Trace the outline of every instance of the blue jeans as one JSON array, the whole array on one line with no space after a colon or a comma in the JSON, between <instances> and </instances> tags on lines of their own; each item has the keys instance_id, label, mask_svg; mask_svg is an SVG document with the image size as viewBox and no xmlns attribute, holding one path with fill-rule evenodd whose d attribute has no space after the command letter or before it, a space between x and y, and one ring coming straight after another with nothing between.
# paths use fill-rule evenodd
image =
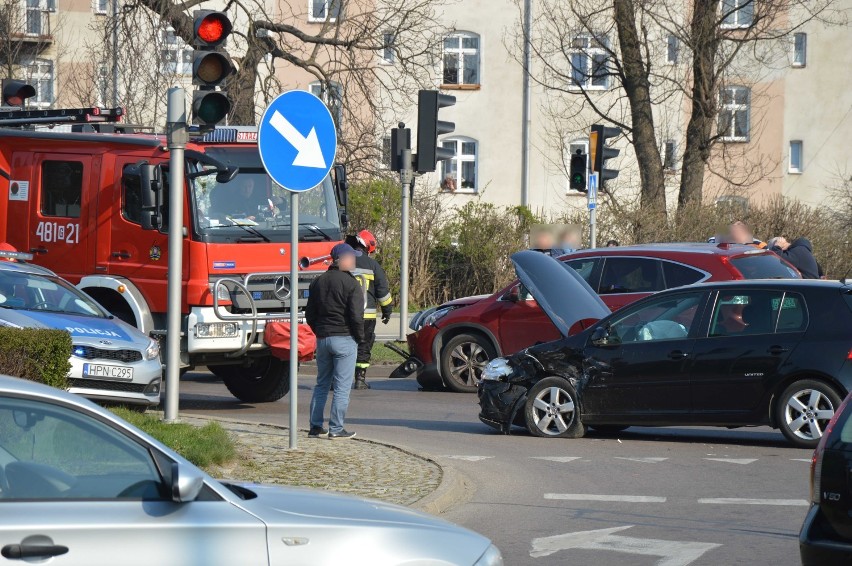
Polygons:
<instances>
[{"instance_id":1,"label":"blue jeans","mask_svg":"<svg viewBox=\"0 0 852 566\"><path fill-rule=\"evenodd\" d=\"M313 391L310 408L310 423L312 428L323 426L325 405L333 382L334 389L329 421L329 432L338 433L344 429L344 421L349 402L355 372L358 343L350 336L332 336L318 339L316 355L318 373L317 378L317 384Z\"/></svg>"}]
</instances>

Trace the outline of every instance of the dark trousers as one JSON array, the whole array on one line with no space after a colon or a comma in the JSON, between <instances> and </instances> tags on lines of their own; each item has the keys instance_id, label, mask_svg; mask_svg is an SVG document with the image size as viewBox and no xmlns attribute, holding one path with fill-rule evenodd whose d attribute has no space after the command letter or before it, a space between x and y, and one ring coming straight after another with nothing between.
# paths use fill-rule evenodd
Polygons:
<instances>
[{"instance_id":1,"label":"dark trousers","mask_svg":"<svg viewBox=\"0 0 852 566\"><path fill-rule=\"evenodd\" d=\"M375 331L377 319L364 319L364 341L358 345L357 361L356 366L358 368L366 368L370 366L371 352L373 346L375 342Z\"/></svg>"}]
</instances>

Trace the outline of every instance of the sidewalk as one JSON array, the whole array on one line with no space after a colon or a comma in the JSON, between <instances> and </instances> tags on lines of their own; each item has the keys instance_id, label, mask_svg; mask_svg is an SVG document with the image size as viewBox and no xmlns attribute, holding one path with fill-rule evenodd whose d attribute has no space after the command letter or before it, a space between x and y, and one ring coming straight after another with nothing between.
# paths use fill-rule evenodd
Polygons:
<instances>
[{"instance_id":1,"label":"sidewalk","mask_svg":"<svg viewBox=\"0 0 852 566\"><path fill-rule=\"evenodd\" d=\"M298 451L289 451L289 430L283 427L201 417L194 415L181 415L181 421L191 424L202 425L211 420L217 421L232 437L237 445L238 457L226 466L211 470L211 475L224 479L234 479L260 483L292 485L339 492L404 505L413 506L435 513L440 513L448 507L456 497L455 491L468 487L452 473L447 475L435 461L395 447L362 439L338 440L308 438L306 431L299 431Z\"/></svg>"}]
</instances>

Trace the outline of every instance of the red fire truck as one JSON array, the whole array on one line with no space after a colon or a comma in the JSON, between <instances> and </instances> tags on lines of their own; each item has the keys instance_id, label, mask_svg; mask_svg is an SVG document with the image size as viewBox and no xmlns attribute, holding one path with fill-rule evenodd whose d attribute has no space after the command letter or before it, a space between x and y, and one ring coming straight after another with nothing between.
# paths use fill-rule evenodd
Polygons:
<instances>
[{"instance_id":1,"label":"red fire truck","mask_svg":"<svg viewBox=\"0 0 852 566\"><path fill-rule=\"evenodd\" d=\"M165 335L168 251L168 153L165 137L120 126L121 109L86 109L41 111L0 111L0 218L0 240L35 255L34 261L75 283L117 317L156 337ZM222 127L193 138L185 150L185 193L181 361L183 369L205 366L222 379L233 396L247 402L275 401L289 392L288 364L271 356L262 338L266 321L287 318L290 292L298 293L300 305L306 304L309 282L326 268L331 247L342 240L346 224L346 170L338 165L319 187L300 196L300 251L303 272L289 274L289 197L265 173L258 154L256 129L245 127Z\"/></svg>"}]
</instances>

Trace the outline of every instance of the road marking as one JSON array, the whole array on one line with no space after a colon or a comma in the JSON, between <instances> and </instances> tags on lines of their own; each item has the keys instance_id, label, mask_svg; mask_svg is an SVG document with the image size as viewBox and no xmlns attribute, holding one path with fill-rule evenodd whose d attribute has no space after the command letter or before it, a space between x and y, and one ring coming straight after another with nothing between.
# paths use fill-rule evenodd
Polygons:
<instances>
[{"instance_id":1,"label":"road marking","mask_svg":"<svg viewBox=\"0 0 852 566\"><path fill-rule=\"evenodd\" d=\"M780 506L810 506L809 502L803 499L765 499L743 498L704 498L698 500L698 504L719 504L742 505L757 505Z\"/></svg>"},{"instance_id":2,"label":"road marking","mask_svg":"<svg viewBox=\"0 0 852 566\"><path fill-rule=\"evenodd\" d=\"M666 460L669 458L661 457L615 457L615 459L619 459L643 463L658 463Z\"/></svg>"},{"instance_id":3,"label":"road marking","mask_svg":"<svg viewBox=\"0 0 852 566\"><path fill-rule=\"evenodd\" d=\"M540 460L556 462L561 463L566 463L577 460L581 459L583 457L574 457L552 456L546 456L544 457L531 457L531 459L536 459Z\"/></svg>"},{"instance_id":4,"label":"road marking","mask_svg":"<svg viewBox=\"0 0 852 566\"><path fill-rule=\"evenodd\" d=\"M598 494L571 494L545 493L543 498L553 500L588 501L611 502L648 503L664 503L668 500L664 497L650 496L622 495Z\"/></svg>"},{"instance_id":5,"label":"road marking","mask_svg":"<svg viewBox=\"0 0 852 566\"><path fill-rule=\"evenodd\" d=\"M808 458L793 458L795 459L791 459L791 461L797 461L801 462L812 463L812 459Z\"/></svg>"},{"instance_id":6,"label":"road marking","mask_svg":"<svg viewBox=\"0 0 852 566\"><path fill-rule=\"evenodd\" d=\"M493 456L487 456L465 455L445 455L442 457L451 459L467 461L471 462L475 462L484 460L494 458Z\"/></svg>"},{"instance_id":7,"label":"road marking","mask_svg":"<svg viewBox=\"0 0 852 566\"><path fill-rule=\"evenodd\" d=\"M620 527L570 533L548 537L538 538L532 541L531 557L545 557L560 551L571 549L604 550L632 554L661 557L656 566L687 566L711 550L722 545L713 543L634 538L614 534L633 527L629 525Z\"/></svg>"},{"instance_id":8,"label":"road marking","mask_svg":"<svg viewBox=\"0 0 852 566\"><path fill-rule=\"evenodd\" d=\"M714 461L726 463L731 463L735 464L744 465L750 464L758 460L754 458L702 458L705 460L710 461Z\"/></svg>"}]
</instances>

